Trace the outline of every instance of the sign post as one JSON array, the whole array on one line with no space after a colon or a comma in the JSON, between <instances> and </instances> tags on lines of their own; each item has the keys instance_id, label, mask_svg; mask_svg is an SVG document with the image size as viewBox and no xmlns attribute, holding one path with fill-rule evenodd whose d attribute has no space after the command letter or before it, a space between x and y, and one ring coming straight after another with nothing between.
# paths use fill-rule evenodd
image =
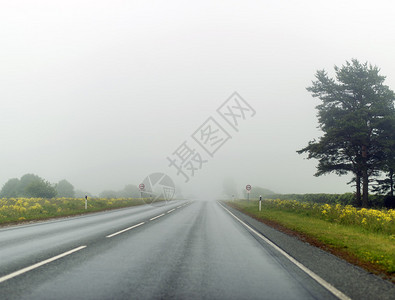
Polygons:
<instances>
[{"instance_id":1,"label":"sign post","mask_svg":"<svg viewBox=\"0 0 395 300\"><path fill-rule=\"evenodd\" d=\"M85 210L87 210L87 200L88 196L86 194L85 196Z\"/></svg>"},{"instance_id":2,"label":"sign post","mask_svg":"<svg viewBox=\"0 0 395 300\"><path fill-rule=\"evenodd\" d=\"M145 189L145 186L142 182L139 186L141 199L143 198L142 195L143 190Z\"/></svg>"},{"instance_id":3,"label":"sign post","mask_svg":"<svg viewBox=\"0 0 395 300\"><path fill-rule=\"evenodd\" d=\"M260 194L259 201L259 211L261 211L261 205L262 197Z\"/></svg>"},{"instance_id":4,"label":"sign post","mask_svg":"<svg viewBox=\"0 0 395 300\"><path fill-rule=\"evenodd\" d=\"M251 185L247 184L249 185L246 185L247 195L247 199L249 202L249 196L251 189Z\"/></svg>"}]
</instances>

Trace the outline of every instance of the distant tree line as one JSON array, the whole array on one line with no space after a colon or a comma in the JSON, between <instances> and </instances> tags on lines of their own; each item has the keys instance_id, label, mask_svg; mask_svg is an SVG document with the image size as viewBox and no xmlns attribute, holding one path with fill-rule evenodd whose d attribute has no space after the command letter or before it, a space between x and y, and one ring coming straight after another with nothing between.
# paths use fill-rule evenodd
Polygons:
<instances>
[{"instance_id":1,"label":"distant tree line","mask_svg":"<svg viewBox=\"0 0 395 300\"><path fill-rule=\"evenodd\" d=\"M73 185L66 180L62 180L55 184L52 184L39 176L34 174L24 174L20 179L16 178L9 179L3 186L0 192L0 198L15 198L19 197L34 198L43 198L66 197L75 197L75 193Z\"/></svg>"},{"instance_id":2,"label":"distant tree line","mask_svg":"<svg viewBox=\"0 0 395 300\"><path fill-rule=\"evenodd\" d=\"M394 104L395 94L389 87L384 84L385 77L379 74L379 68L366 63L362 63L354 59L340 67L335 67L335 78L330 78L324 69L316 72L316 79L307 90L322 101L317 107L319 128L323 131L323 136L318 139L310 141L307 146L296 152L308 154L308 159L314 158L318 160L316 176L320 176L324 174L333 173L340 175L351 173L354 177L350 183L356 184L355 201L358 206L368 207L369 203L369 191L388 196L386 200L394 202L395 138L395 111Z\"/></svg>"},{"instance_id":3,"label":"distant tree line","mask_svg":"<svg viewBox=\"0 0 395 300\"><path fill-rule=\"evenodd\" d=\"M229 177L228 177L223 180L223 196L227 197L229 199L233 198L238 199L240 194L244 199L247 198L247 191L245 188L247 184L243 187L241 189L241 186L236 184L233 178ZM260 196L265 197L270 196L276 194L276 193L266 188L265 188L258 186L252 186L249 197L252 199L258 198Z\"/></svg>"},{"instance_id":4,"label":"distant tree line","mask_svg":"<svg viewBox=\"0 0 395 300\"><path fill-rule=\"evenodd\" d=\"M80 190L75 190L74 186L71 183L64 179L59 181L58 183L52 184L39 176L34 174L25 174L20 179L16 178L9 179L3 186L0 192L0 198L17 198L21 197L30 198L46 198L63 197L72 198L95 197L91 194ZM106 190L98 194L100 198L140 198L140 190L136 185L130 184L125 186L122 190L117 191L111 190Z\"/></svg>"},{"instance_id":5,"label":"distant tree line","mask_svg":"<svg viewBox=\"0 0 395 300\"><path fill-rule=\"evenodd\" d=\"M139 187L138 189L137 185L130 184L125 186L122 190L117 191L113 190L105 190L99 194L100 199L101 198L139 198L141 197Z\"/></svg>"},{"instance_id":6,"label":"distant tree line","mask_svg":"<svg viewBox=\"0 0 395 300\"><path fill-rule=\"evenodd\" d=\"M251 199L256 199L260 197L261 196L264 198L271 197L274 195L276 195L276 193L266 188L264 188L257 186L252 186L249 197ZM247 190L244 188L242 191L243 197L246 198L247 198Z\"/></svg>"},{"instance_id":7,"label":"distant tree line","mask_svg":"<svg viewBox=\"0 0 395 300\"><path fill-rule=\"evenodd\" d=\"M291 200L295 200L303 202L309 202L325 204L324 203L332 204L351 205L356 206L356 199L354 193L333 194L321 193L314 193L310 194L274 194L264 197L270 199ZM368 200L369 206L376 207L384 207L393 208L394 204L389 197L382 195L370 194Z\"/></svg>"}]
</instances>

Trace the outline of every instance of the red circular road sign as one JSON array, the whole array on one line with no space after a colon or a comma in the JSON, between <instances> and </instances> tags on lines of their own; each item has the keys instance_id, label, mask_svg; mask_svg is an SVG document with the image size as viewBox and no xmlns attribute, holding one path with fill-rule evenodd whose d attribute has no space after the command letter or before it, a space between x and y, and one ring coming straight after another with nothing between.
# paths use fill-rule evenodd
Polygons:
<instances>
[{"instance_id":1,"label":"red circular road sign","mask_svg":"<svg viewBox=\"0 0 395 300\"><path fill-rule=\"evenodd\" d=\"M140 191L141 190L144 190L145 186L142 182L139 186Z\"/></svg>"},{"instance_id":2,"label":"red circular road sign","mask_svg":"<svg viewBox=\"0 0 395 300\"><path fill-rule=\"evenodd\" d=\"M249 191L251 190L251 185L246 185L246 190Z\"/></svg>"}]
</instances>

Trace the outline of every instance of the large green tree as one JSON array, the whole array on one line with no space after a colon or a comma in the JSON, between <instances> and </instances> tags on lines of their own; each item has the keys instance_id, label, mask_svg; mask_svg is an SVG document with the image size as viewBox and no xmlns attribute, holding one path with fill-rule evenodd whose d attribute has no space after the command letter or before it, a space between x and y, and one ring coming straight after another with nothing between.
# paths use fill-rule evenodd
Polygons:
<instances>
[{"instance_id":1,"label":"large green tree","mask_svg":"<svg viewBox=\"0 0 395 300\"><path fill-rule=\"evenodd\" d=\"M387 198L395 202L394 196L395 180L395 113L392 119L387 120L386 127L387 130L383 133L382 145L381 160L382 165L381 168L384 174L384 179L381 177L376 180L376 184L373 190L381 194L386 194L390 197ZM392 204L395 205L395 203Z\"/></svg>"},{"instance_id":2,"label":"large green tree","mask_svg":"<svg viewBox=\"0 0 395 300\"><path fill-rule=\"evenodd\" d=\"M20 178L19 184L17 187L17 193L18 197L32 197L26 191L27 187L33 183L38 182L40 182L45 181L42 178L37 175L29 173L24 175Z\"/></svg>"},{"instance_id":3,"label":"large green tree","mask_svg":"<svg viewBox=\"0 0 395 300\"><path fill-rule=\"evenodd\" d=\"M58 197L68 197L72 198L75 197L75 192L74 187L71 183L64 179L57 183L55 187L57 194Z\"/></svg>"},{"instance_id":4,"label":"large green tree","mask_svg":"<svg viewBox=\"0 0 395 300\"><path fill-rule=\"evenodd\" d=\"M25 197L34 198L52 198L56 197L57 193L54 187L49 182L44 180L40 178L33 181L26 187L24 191L24 195Z\"/></svg>"},{"instance_id":5,"label":"large green tree","mask_svg":"<svg viewBox=\"0 0 395 300\"><path fill-rule=\"evenodd\" d=\"M335 66L335 78L330 78L325 70L316 71L316 79L307 90L312 93L312 96L321 99L321 104L317 105L319 126L324 135L317 140L310 141L306 147L298 151L298 153L308 153L308 158L319 159L316 176L332 172L342 175L350 172L354 173L354 180L356 184L356 192L357 202L366 208L368 204L369 180L372 175L377 175L382 167L382 159L384 151L384 136L388 135L388 129L386 125L388 121L394 114L394 92L384 85L385 77L379 74L379 68L366 63L361 63L355 58L341 67ZM362 202L360 187L362 182Z\"/></svg>"},{"instance_id":6,"label":"large green tree","mask_svg":"<svg viewBox=\"0 0 395 300\"><path fill-rule=\"evenodd\" d=\"M50 183L38 176L34 174L24 174L20 179L14 178L7 181L3 186L0 193L0 196L9 198L12 197L33 197L52 198L56 196L56 191L54 187Z\"/></svg>"},{"instance_id":7,"label":"large green tree","mask_svg":"<svg viewBox=\"0 0 395 300\"><path fill-rule=\"evenodd\" d=\"M20 181L18 178L11 178L13 179L9 179L3 186L0 192L0 198L14 198L18 197L18 188Z\"/></svg>"}]
</instances>

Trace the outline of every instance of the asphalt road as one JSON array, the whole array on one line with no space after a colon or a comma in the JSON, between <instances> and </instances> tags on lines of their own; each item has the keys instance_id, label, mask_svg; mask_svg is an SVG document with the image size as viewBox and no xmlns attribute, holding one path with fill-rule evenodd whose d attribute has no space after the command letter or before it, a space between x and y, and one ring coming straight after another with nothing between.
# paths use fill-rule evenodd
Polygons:
<instances>
[{"instance_id":1,"label":"asphalt road","mask_svg":"<svg viewBox=\"0 0 395 300\"><path fill-rule=\"evenodd\" d=\"M262 228L254 227L250 219L213 201L178 202L162 207L144 206L22 226L0 229L0 299L335 299L358 295L355 284L342 285L346 279L342 279L334 285L330 276L337 278L348 272L336 270L321 272L294 259L297 248L290 251L287 247L296 248L292 242L279 249L273 236L268 240L257 231L262 232ZM374 294L379 299L390 299L395 291L392 284L375 277L371 284L383 291L382 295ZM344 262L344 268L356 269ZM329 255L322 253L326 263ZM320 261L319 254L313 258ZM370 294L363 294L368 300ZM307 251L301 246L301 252ZM339 259L331 258L338 263Z\"/></svg>"}]
</instances>

